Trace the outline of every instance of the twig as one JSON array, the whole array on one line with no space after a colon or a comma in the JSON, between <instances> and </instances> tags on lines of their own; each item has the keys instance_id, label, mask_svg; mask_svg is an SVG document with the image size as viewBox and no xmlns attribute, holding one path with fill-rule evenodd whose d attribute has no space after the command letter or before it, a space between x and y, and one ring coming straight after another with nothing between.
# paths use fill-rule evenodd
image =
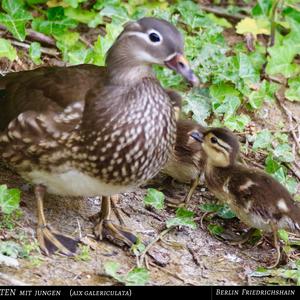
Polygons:
<instances>
[{"instance_id":1,"label":"twig","mask_svg":"<svg viewBox=\"0 0 300 300\"><path fill-rule=\"evenodd\" d=\"M77 224L78 225L79 237L80 241L82 238L82 233L81 226L80 222L78 218L76 218Z\"/></svg>"},{"instance_id":2,"label":"twig","mask_svg":"<svg viewBox=\"0 0 300 300\"><path fill-rule=\"evenodd\" d=\"M52 38L39 32L37 32L31 29L28 29L27 32L27 36L31 39L35 41L36 41L53 46L57 45L56 44L55 40ZM7 30L6 27L0 24L0 30Z\"/></svg>"},{"instance_id":3,"label":"twig","mask_svg":"<svg viewBox=\"0 0 300 300\"><path fill-rule=\"evenodd\" d=\"M164 230L146 246L144 250L139 257L138 263L138 267L140 267L143 263L145 259L145 256L147 253L155 243L156 243L164 236L173 229L175 228L173 227L171 227Z\"/></svg>"},{"instance_id":4,"label":"twig","mask_svg":"<svg viewBox=\"0 0 300 300\"><path fill-rule=\"evenodd\" d=\"M240 20L246 17L246 15L240 14L239 13L231 14L226 11L223 9L215 7L209 7L199 4L199 7L203 10L207 12L212 13L218 15L222 17L229 18L233 19Z\"/></svg>"},{"instance_id":5,"label":"twig","mask_svg":"<svg viewBox=\"0 0 300 300\"><path fill-rule=\"evenodd\" d=\"M41 48L41 52L50 56L52 56L57 57L59 54L60 53L56 50L48 48L42 47ZM12 44L18 47L25 48L25 49L29 49L30 47L30 45L26 43L16 41L12 40L9 40L11 43Z\"/></svg>"},{"instance_id":6,"label":"twig","mask_svg":"<svg viewBox=\"0 0 300 300\"><path fill-rule=\"evenodd\" d=\"M93 46L89 41L84 38L85 37L80 36L79 39L81 41L88 47L91 48L93 48Z\"/></svg>"},{"instance_id":7,"label":"twig","mask_svg":"<svg viewBox=\"0 0 300 300\"><path fill-rule=\"evenodd\" d=\"M194 249L193 249L189 246L187 245L186 247L189 252L191 255L196 265L201 267L202 265L202 263Z\"/></svg>"}]
</instances>

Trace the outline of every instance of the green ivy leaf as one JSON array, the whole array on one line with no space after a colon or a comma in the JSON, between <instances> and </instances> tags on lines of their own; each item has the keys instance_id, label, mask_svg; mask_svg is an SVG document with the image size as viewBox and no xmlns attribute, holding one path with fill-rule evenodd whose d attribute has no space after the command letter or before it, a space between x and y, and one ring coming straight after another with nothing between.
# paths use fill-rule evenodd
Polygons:
<instances>
[{"instance_id":1,"label":"green ivy leaf","mask_svg":"<svg viewBox=\"0 0 300 300\"><path fill-rule=\"evenodd\" d=\"M49 9L48 8L47 15L48 19L46 20L45 20L41 18L35 18L32 23L32 28L37 31L41 32L47 35L60 35L67 32L68 29L72 29L76 27L77 26L77 22L76 21L65 16L63 7L54 7Z\"/></svg>"},{"instance_id":2,"label":"green ivy leaf","mask_svg":"<svg viewBox=\"0 0 300 300\"><path fill-rule=\"evenodd\" d=\"M29 54L34 63L37 65L41 64L41 62L42 62L40 58L41 56L41 47L40 43L36 42L32 42L29 49Z\"/></svg>"},{"instance_id":3,"label":"green ivy leaf","mask_svg":"<svg viewBox=\"0 0 300 300\"><path fill-rule=\"evenodd\" d=\"M280 144L274 149L273 153L275 157L279 160L283 162L293 162L294 160L294 155L293 155L291 146L288 144Z\"/></svg>"},{"instance_id":4,"label":"green ivy leaf","mask_svg":"<svg viewBox=\"0 0 300 300\"><path fill-rule=\"evenodd\" d=\"M16 50L11 44L9 41L2 38L0 38L0 59L1 57L5 57L7 58L11 61L15 60L17 56L17 54Z\"/></svg>"},{"instance_id":5,"label":"green ivy leaf","mask_svg":"<svg viewBox=\"0 0 300 300\"><path fill-rule=\"evenodd\" d=\"M149 274L148 270L144 268L135 268L124 275L119 275L118 272L120 268L120 264L116 262L110 261L104 263L104 268L106 273L117 280L118 281L127 285L144 285L148 282L150 277Z\"/></svg>"},{"instance_id":6,"label":"green ivy leaf","mask_svg":"<svg viewBox=\"0 0 300 300\"><path fill-rule=\"evenodd\" d=\"M296 194L297 190L298 183L295 178L288 176L287 177L287 172L285 168L277 161L271 156L273 155L268 155L265 162L266 166L266 172L268 173L283 185L286 187L291 194Z\"/></svg>"},{"instance_id":7,"label":"green ivy leaf","mask_svg":"<svg viewBox=\"0 0 300 300\"><path fill-rule=\"evenodd\" d=\"M264 102L267 101L273 101L274 97L274 95L278 87L278 85L273 83L267 82L269 81L264 80L260 86L258 91L252 91L250 95L249 94L249 99L248 103L249 103L252 109L257 109L261 108Z\"/></svg>"},{"instance_id":8,"label":"green ivy leaf","mask_svg":"<svg viewBox=\"0 0 300 300\"><path fill-rule=\"evenodd\" d=\"M250 57L250 56L247 55L243 53L239 53L238 55L239 65L239 76L247 83L255 83L259 82L260 78L260 74L259 73L255 68Z\"/></svg>"},{"instance_id":9,"label":"green ivy leaf","mask_svg":"<svg viewBox=\"0 0 300 300\"><path fill-rule=\"evenodd\" d=\"M16 189L8 189L6 185L0 185L0 211L5 214L10 214L19 207L20 199L20 190Z\"/></svg>"},{"instance_id":10,"label":"green ivy leaf","mask_svg":"<svg viewBox=\"0 0 300 300\"><path fill-rule=\"evenodd\" d=\"M3 0L2 3L2 7L6 14L4 13L0 13L0 23L1 23L11 32L14 37L21 41L23 41L24 40L26 36L26 32L25 27L28 21L32 19L32 15L24 9L24 1L22 0Z\"/></svg>"},{"instance_id":11,"label":"green ivy leaf","mask_svg":"<svg viewBox=\"0 0 300 300\"><path fill-rule=\"evenodd\" d=\"M246 126L251 120L249 116L244 114L240 114L242 115L234 115L228 118L224 121L224 125L233 131L235 131L242 132L245 128Z\"/></svg>"},{"instance_id":12,"label":"green ivy leaf","mask_svg":"<svg viewBox=\"0 0 300 300\"><path fill-rule=\"evenodd\" d=\"M138 256L139 255L145 250L145 246L139 238L138 237L136 243L132 245L130 249L134 254L134 255Z\"/></svg>"},{"instance_id":13,"label":"green ivy leaf","mask_svg":"<svg viewBox=\"0 0 300 300\"><path fill-rule=\"evenodd\" d=\"M109 261L104 263L104 267L105 273L112 277L118 281L120 282L124 282L124 278L123 276L118 274L117 272L118 272L120 268L120 264L117 262L111 261Z\"/></svg>"},{"instance_id":14,"label":"green ivy leaf","mask_svg":"<svg viewBox=\"0 0 300 300\"><path fill-rule=\"evenodd\" d=\"M287 245L289 241L289 237L287 232L283 229L279 229L277 232L279 238L285 242Z\"/></svg>"},{"instance_id":15,"label":"green ivy leaf","mask_svg":"<svg viewBox=\"0 0 300 300\"><path fill-rule=\"evenodd\" d=\"M300 102L300 77L295 77L297 78L292 78L288 80L288 82L289 88L285 91L285 95L286 99L290 100L291 101L296 101Z\"/></svg>"},{"instance_id":16,"label":"green ivy leaf","mask_svg":"<svg viewBox=\"0 0 300 300\"><path fill-rule=\"evenodd\" d=\"M225 219L231 219L236 217L235 215L227 205L224 205L223 207L218 210L217 215L222 218Z\"/></svg>"},{"instance_id":17,"label":"green ivy leaf","mask_svg":"<svg viewBox=\"0 0 300 300\"><path fill-rule=\"evenodd\" d=\"M216 102L222 103L226 97L233 97L238 96L240 95L239 91L237 91L233 85L223 82L220 83L211 85L209 90L212 97L216 99L217 100Z\"/></svg>"},{"instance_id":18,"label":"green ivy leaf","mask_svg":"<svg viewBox=\"0 0 300 300\"><path fill-rule=\"evenodd\" d=\"M270 174L276 173L280 168L282 168L280 164L280 163L273 159L273 158L270 154L266 159L266 171Z\"/></svg>"},{"instance_id":19,"label":"green ivy leaf","mask_svg":"<svg viewBox=\"0 0 300 300\"><path fill-rule=\"evenodd\" d=\"M259 16L262 15L268 17L272 6L272 1L268 0L258 0L256 5L254 6L252 10L252 14L255 16Z\"/></svg>"},{"instance_id":20,"label":"green ivy leaf","mask_svg":"<svg viewBox=\"0 0 300 300\"><path fill-rule=\"evenodd\" d=\"M64 0L65 3L70 5L71 7L76 8L77 8L80 3L86 2L86 0Z\"/></svg>"},{"instance_id":21,"label":"green ivy leaf","mask_svg":"<svg viewBox=\"0 0 300 300\"><path fill-rule=\"evenodd\" d=\"M147 193L144 198L144 203L147 205L149 205L159 210L163 209L164 207L164 203L165 197L163 193L153 188L149 188L147 191Z\"/></svg>"},{"instance_id":22,"label":"green ivy leaf","mask_svg":"<svg viewBox=\"0 0 300 300\"><path fill-rule=\"evenodd\" d=\"M189 227L193 229L196 229L196 224L194 220L193 221L194 216L194 212L187 210L183 208L178 208L176 211L176 217L169 219L166 222L166 224L168 228L174 226L185 226Z\"/></svg>"},{"instance_id":23,"label":"green ivy leaf","mask_svg":"<svg viewBox=\"0 0 300 300\"><path fill-rule=\"evenodd\" d=\"M270 131L266 129L263 130L257 134L254 144L253 143L253 147L254 151L256 149L262 148L260 149L266 149L270 147L273 139L272 135Z\"/></svg>"},{"instance_id":24,"label":"green ivy leaf","mask_svg":"<svg viewBox=\"0 0 300 300\"><path fill-rule=\"evenodd\" d=\"M230 209L227 205L217 204L211 203L207 203L199 206L200 209L205 212L215 213L220 217L224 219L230 219L235 217L235 215Z\"/></svg>"},{"instance_id":25,"label":"green ivy leaf","mask_svg":"<svg viewBox=\"0 0 300 300\"><path fill-rule=\"evenodd\" d=\"M288 176L285 178L285 182L283 182L283 183L288 190L291 194L295 194L297 191L298 184L297 180L293 177Z\"/></svg>"},{"instance_id":26,"label":"green ivy leaf","mask_svg":"<svg viewBox=\"0 0 300 300\"><path fill-rule=\"evenodd\" d=\"M205 126L206 124L205 120L211 113L211 99L209 98L208 91L207 89L193 89L193 91L187 94L184 98L185 100L182 108L183 112L187 113L190 111L194 112L193 113L193 119L197 122Z\"/></svg>"},{"instance_id":27,"label":"green ivy leaf","mask_svg":"<svg viewBox=\"0 0 300 300\"><path fill-rule=\"evenodd\" d=\"M224 231L224 228L221 226L213 224L209 224L207 228L208 228L209 232L213 235L217 236L221 235Z\"/></svg>"},{"instance_id":28,"label":"green ivy leaf","mask_svg":"<svg viewBox=\"0 0 300 300\"><path fill-rule=\"evenodd\" d=\"M270 56L269 58L268 56L268 62L266 68L266 70L267 74L272 75L281 74L286 77L291 77L298 74L300 71L300 66L294 63L293 62L294 58L297 53L297 49L293 46L295 45L293 45L289 44L280 46L276 45L268 49Z\"/></svg>"},{"instance_id":29,"label":"green ivy leaf","mask_svg":"<svg viewBox=\"0 0 300 300\"><path fill-rule=\"evenodd\" d=\"M30 5L43 4L47 2L49 0L26 0L26 4L27 3Z\"/></svg>"},{"instance_id":30,"label":"green ivy leaf","mask_svg":"<svg viewBox=\"0 0 300 300\"><path fill-rule=\"evenodd\" d=\"M226 96L222 104L218 106L215 110L215 113L220 114L224 114L224 119L225 121L229 119L229 118L233 116L239 107L241 103L240 98L235 96L231 97L230 96Z\"/></svg>"},{"instance_id":31,"label":"green ivy leaf","mask_svg":"<svg viewBox=\"0 0 300 300\"><path fill-rule=\"evenodd\" d=\"M207 26L208 24L213 22L208 22L208 19L203 12L202 12L197 4L192 2L193 1L179 1L177 6L176 4L176 10L180 13L180 17L185 24L188 25L191 29L195 29Z\"/></svg>"},{"instance_id":32,"label":"green ivy leaf","mask_svg":"<svg viewBox=\"0 0 300 300\"><path fill-rule=\"evenodd\" d=\"M213 23L223 27L226 28L232 28L232 24L228 22L225 18L220 18L215 16L217 15L213 14L207 14L206 17L210 19Z\"/></svg>"},{"instance_id":33,"label":"green ivy leaf","mask_svg":"<svg viewBox=\"0 0 300 300\"><path fill-rule=\"evenodd\" d=\"M82 23L87 24L93 20L96 17L97 13L93 11L84 10L84 9L68 7L64 9L64 13L66 17L70 18Z\"/></svg>"},{"instance_id":34,"label":"green ivy leaf","mask_svg":"<svg viewBox=\"0 0 300 300\"><path fill-rule=\"evenodd\" d=\"M144 285L149 281L150 277L149 272L148 270L144 268L140 268L136 267L127 274L126 279L125 281L127 286L135 285L139 286L143 286Z\"/></svg>"},{"instance_id":35,"label":"green ivy leaf","mask_svg":"<svg viewBox=\"0 0 300 300\"><path fill-rule=\"evenodd\" d=\"M223 206L224 205L218 204L210 203L207 203L199 205L199 207L202 211L212 213L212 212L216 212L220 210Z\"/></svg>"}]
</instances>

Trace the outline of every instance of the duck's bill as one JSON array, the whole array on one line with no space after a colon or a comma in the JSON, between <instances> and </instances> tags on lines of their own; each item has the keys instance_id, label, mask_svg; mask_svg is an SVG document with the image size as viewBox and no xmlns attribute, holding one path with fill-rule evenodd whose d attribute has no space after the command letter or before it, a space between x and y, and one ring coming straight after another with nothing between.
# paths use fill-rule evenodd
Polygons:
<instances>
[{"instance_id":1,"label":"duck's bill","mask_svg":"<svg viewBox=\"0 0 300 300\"><path fill-rule=\"evenodd\" d=\"M199 80L190 67L188 62L186 58L181 54L176 54L169 59L165 61L165 65L169 68L176 71L176 72L180 74L193 86L198 86L199 84Z\"/></svg>"}]
</instances>

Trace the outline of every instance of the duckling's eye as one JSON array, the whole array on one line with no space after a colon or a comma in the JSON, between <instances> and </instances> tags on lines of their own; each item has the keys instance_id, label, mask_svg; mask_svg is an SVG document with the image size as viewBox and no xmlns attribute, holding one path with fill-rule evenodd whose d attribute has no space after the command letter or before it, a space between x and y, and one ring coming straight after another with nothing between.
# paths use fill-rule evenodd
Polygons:
<instances>
[{"instance_id":1,"label":"duckling's eye","mask_svg":"<svg viewBox=\"0 0 300 300\"><path fill-rule=\"evenodd\" d=\"M212 144L216 144L218 142L217 138L213 137L212 136L210 140Z\"/></svg>"},{"instance_id":2,"label":"duckling's eye","mask_svg":"<svg viewBox=\"0 0 300 300\"><path fill-rule=\"evenodd\" d=\"M153 32L149 34L149 38L153 43L160 42L160 38L158 34L154 32Z\"/></svg>"},{"instance_id":3,"label":"duckling's eye","mask_svg":"<svg viewBox=\"0 0 300 300\"><path fill-rule=\"evenodd\" d=\"M192 132L190 136L195 140L198 142L202 143L203 141L203 135L201 133L197 132Z\"/></svg>"}]
</instances>

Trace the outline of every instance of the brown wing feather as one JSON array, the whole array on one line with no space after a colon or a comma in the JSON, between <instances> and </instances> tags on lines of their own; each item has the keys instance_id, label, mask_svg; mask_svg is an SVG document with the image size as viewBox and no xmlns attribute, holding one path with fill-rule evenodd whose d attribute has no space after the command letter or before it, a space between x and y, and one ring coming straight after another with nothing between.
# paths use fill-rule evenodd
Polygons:
<instances>
[{"instance_id":1,"label":"brown wing feather","mask_svg":"<svg viewBox=\"0 0 300 300\"><path fill-rule=\"evenodd\" d=\"M4 90L0 99L1 103L0 118L0 131L5 129L12 120L22 113L27 111L44 112L50 111L55 112L62 112L68 106L75 102L80 102L85 101L85 97L90 88L96 85L102 86L105 76L106 68L90 65L81 65L72 67L55 67L39 68L34 70L8 74L7 76L0 78L0 89Z\"/></svg>"}]
</instances>

